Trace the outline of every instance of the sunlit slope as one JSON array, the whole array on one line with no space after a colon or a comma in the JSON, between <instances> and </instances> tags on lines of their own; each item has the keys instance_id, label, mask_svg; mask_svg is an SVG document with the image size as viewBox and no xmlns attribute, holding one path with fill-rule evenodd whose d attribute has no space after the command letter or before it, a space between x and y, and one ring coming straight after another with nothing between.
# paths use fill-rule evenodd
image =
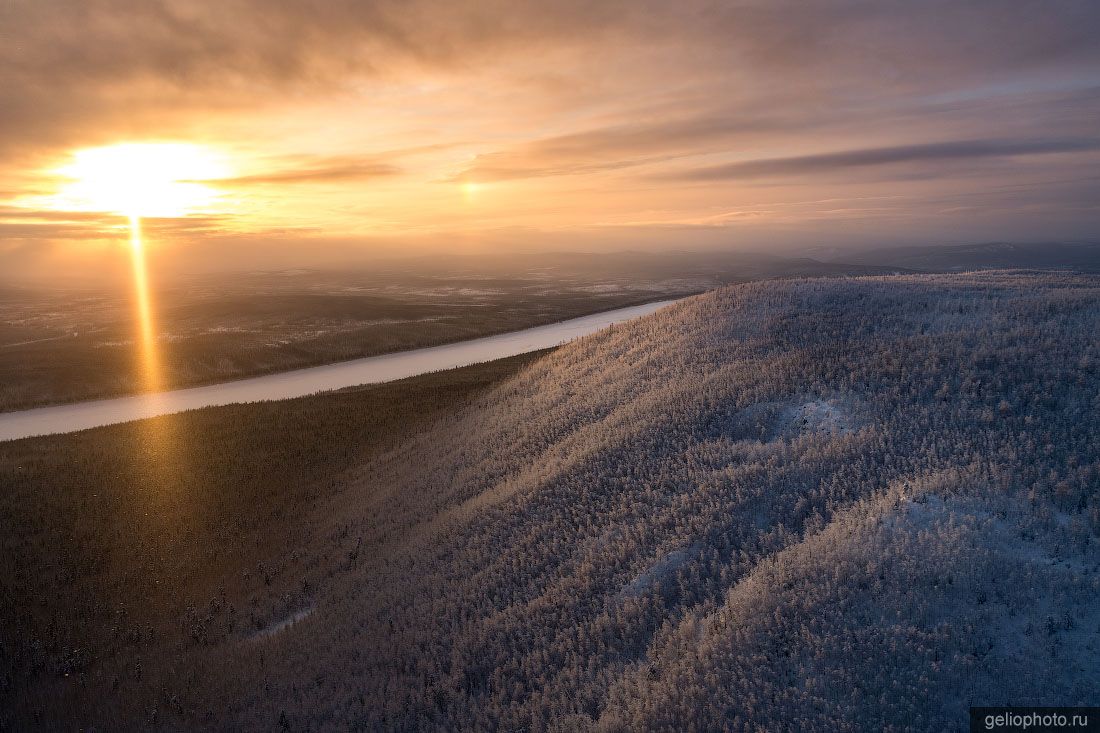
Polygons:
<instances>
[{"instance_id":1,"label":"sunlit slope","mask_svg":"<svg viewBox=\"0 0 1100 733\"><path fill-rule=\"evenodd\" d=\"M365 549L316 599L315 612L266 649L267 690L249 681L233 691L233 715L312 716L367 726L681 728L687 718L706 730L744 720L772 726L884 724L934 730L961 719L969 702L1087 702L1100 696L1095 667L1098 467L1097 279L1002 274L772 282L727 288L564 347L367 469L345 518Z\"/></svg>"},{"instance_id":2,"label":"sunlit slope","mask_svg":"<svg viewBox=\"0 0 1100 733\"><path fill-rule=\"evenodd\" d=\"M679 730L689 720L709 728L719 720L738 730L755 723L767 729L838 730L951 730L964 725L971 704L1085 704L1097 700L1099 682L1100 574L1088 529L1050 530L1053 519L1025 503L987 495L996 489L969 473L949 473L895 488L831 518L826 528L762 561L734 585L717 609L689 613L613 686L599 723L604 730Z\"/></svg>"}]
</instances>

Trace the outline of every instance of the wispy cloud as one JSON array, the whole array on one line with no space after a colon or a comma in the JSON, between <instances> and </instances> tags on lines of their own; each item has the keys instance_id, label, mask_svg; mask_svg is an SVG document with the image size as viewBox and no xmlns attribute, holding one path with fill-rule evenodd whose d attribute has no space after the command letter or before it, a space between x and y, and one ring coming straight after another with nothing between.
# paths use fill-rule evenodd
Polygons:
<instances>
[{"instance_id":1,"label":"wispy cloud","mask_svg":"<svg viewBox=\"0 0 1100 733\"><path fill-rule=\"evenodd\" d=\"M577 132L537 139L502 150L479 155L455 179L462 181L499 181L608 171L663 161L716 146L720 148L741 136L777 130L787 126L787 121L772 117L732 113L636 122L622 122Z\"/></svg>"},{"instance_id":2,"label":"wispy cloud","mask_svg":"<svg viewBox=\"0 0 1100 733\"><path fill-rule=\"evenodd\" d=\"M828 153L788 157L759 159L702 167L664 174L660 177L676 180L703 181L737 180L784 176L802 176L851 169L903 164L966 160L1091 151L1100 150L1100 140L1070 139L1066 140L969 140L849 150Z\"/></svg>"},{"instance_id":3,"label":"wispy cloud","mask_svg":"<svg viewBox=\"0 0 1100 733\"><path fill-rule=\"evenodd\" d=\"M648 77L652 86L681 86L686 73L716 96L739 99L787 88L796 94L819 94L850 86L904 95L917 91L940 93L1014 73L1081 69L1100 62L1100 6L1090 0L1064 0L1041 9L1026 0L963 3L947 0L866 2L835 0L799 3L752 0L736 3L696 0L673 4L656 0L562 0L550 3L533 0L331 0L321 4L308 0L224 0L214 5L193 0L7 0L0 7L0 129L5 145L70 137L91 125L140 127L176 123L182 113L269 106L273 99L293 91L293 99L354 87L362 80L414 75L426 70L460 74L512 66L530 74L529 58L542 54L556 69L538 72L570 76L560 86L611 88ZM645 48L661 52L658 68L644 62Z\"/></svg>"},{"instance_id":4,"label":"wispy cloud","mask_svg":"<svg viewBox=\"0 0 1100 733\"><path fill-rule=\"evenodd\" d=\"M364 159L353 157L336 157L317 160L254 174L220 179L209 182L221 186L278 185L362 181L396 175L402 170L393 164L375 159Z\"/></svg>"}]
</instances>

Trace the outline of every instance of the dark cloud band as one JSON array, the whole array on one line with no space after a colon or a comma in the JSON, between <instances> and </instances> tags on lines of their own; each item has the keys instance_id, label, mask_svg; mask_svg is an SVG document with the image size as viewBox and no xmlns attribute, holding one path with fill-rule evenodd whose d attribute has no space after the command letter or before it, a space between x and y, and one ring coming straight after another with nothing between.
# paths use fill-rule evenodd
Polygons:
<instances>
[{"instance_id":1,"label":"dark cloud band","mask_svg":"<svg viewBox=\"0 0 1100 733\"><path fill-rule=\"evenodd\" d=\"M1045 140L995 141L973 140L851 150L823 154L751 160L681 171L661 176L666 179L697 181L733 180L826 173L839 170L899 164L1011 157L1017 156L1092 151L1100 150L1100 140L1069 139L1065 140Z\"/></svg>"}]
</instances>

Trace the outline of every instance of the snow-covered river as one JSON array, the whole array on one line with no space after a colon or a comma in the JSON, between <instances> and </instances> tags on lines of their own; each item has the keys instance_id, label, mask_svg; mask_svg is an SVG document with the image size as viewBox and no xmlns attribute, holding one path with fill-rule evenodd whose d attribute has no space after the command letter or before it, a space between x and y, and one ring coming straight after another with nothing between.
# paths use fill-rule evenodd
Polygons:
<instances>
[{"instance_id":1,"label":"snow-covered river","mask_svg":"<svg viewBox=\"0 0 1100 733\"><path fill-rule=\"evenodd\" d=\"M425 373L493 360L558 345L618 323L651 313L674 301L667 300L624 308L528 329L444 345L377 356L186 389L53 406L0 414L0 441L48 434L63 433L210 406L291 398L363 384L386 382Z\"/></svg>"}]
</instances>

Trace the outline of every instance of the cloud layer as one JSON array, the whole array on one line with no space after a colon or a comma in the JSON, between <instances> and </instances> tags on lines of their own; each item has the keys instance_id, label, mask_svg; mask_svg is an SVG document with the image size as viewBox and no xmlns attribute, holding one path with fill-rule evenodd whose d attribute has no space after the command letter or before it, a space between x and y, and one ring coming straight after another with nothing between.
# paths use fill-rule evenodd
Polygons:
<instances>
[{"instance_id":1,"label":"cloud layer","mask_svg":"<svg viewBox=\"0 0 1100 733\"><path fill-rule=\"evenodd\" d=\"M806 241L830 226L830 236L892 241L901 226L930 239L956 239L1022 232L1020 216L1028 211L1028 231L1054 227L1048 237L1094 237L1099 215L1082 202L1094 190L1098 163L1095 122L1100 116L1100 4L1089 0L926 0L683 0L538 1L534 0L279 0L7 0L0 8L0 152L8 163L0 178L5 201L52 184L39 171L73 149L124 140L185 139L222 147L240 158L237 175L222 183L233 195L236 232L300 229L343 237L380 232L440 240L446 234L528 229L544 233L658 225L664 228L736 223L736 242ZM36 223L3 216L2 237L33 240ZM860 217L866 198L885 194L891 201ZM834 201L816 209L801 202Z\"/></svg>"},{"instance_id":2,"label":"cloud layer","mask_svg":"<svg viewBox=\"0 0 1100 733\"><path fill-rule=\"evenodd\" d=\"M672 178L703 181L739 180L774 177L801 176L891 165L969 161L1035 155L1100 151L1100 139L1045 140L970 140L850 150L838 152L790 157L750 160L689 170L668 176Z\"/></svg>"}]
</instances>

